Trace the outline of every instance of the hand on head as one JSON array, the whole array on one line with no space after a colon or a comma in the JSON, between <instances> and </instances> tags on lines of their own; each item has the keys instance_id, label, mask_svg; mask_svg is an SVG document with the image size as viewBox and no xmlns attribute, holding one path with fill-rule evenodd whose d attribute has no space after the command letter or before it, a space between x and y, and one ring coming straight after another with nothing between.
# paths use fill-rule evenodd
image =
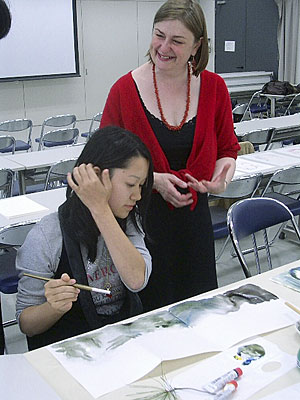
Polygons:
<instances>
[{"instance_id":1,"label":"hand on head","mask_svg":"<svg viewBox=\"0 0 300 400\"><path fill-rule=\"evenodd\" d=\"M45 296L48 302L51 306L54 309L58 312L64 314L72 308L73 302L77 301L78 295L80 290L71 285L76 283L75 279L71 279L68 274L64 273L60 279L53 279L46 283L44 287L45 289Z\"/></svg>"},{"instance_id":2,"label":"hand on head","mask_svg":"<svg viewBox=\"0 0 300 400\"><path fill-rule=\"evenodd\" d=\"M75 167L73 171L74 180L69 172L67 177L68 183L71 188L90 211L100 206L102 207L109 204L108 203L112 190L112 186L109 174L109 170L105 169L101 172L99 168L95 167L91 164L82 164L78 167Z\"/></svg>"}]
</instances>

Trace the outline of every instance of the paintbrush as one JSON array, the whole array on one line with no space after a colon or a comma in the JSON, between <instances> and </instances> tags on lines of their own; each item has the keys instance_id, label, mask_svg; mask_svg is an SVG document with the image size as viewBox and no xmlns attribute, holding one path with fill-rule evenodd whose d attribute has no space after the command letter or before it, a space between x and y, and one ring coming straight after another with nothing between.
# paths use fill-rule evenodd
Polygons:
<instances>
[{"instance_id":1,"label":"paintbrush","mask_svg":"<svg viewBox=\"0 0 300 400\"><path fill-rule=\"evenodd\" d=\"M81 284L74 283L76 284L71 285L76 288L93 292L95 292L110 295L111 293L111 291L109 290L96 288ZM53 279L51 278L43 277L41 276L28 273L25 273L24 271L23 275L26 276L36 279L42 280L45 281L49 281Z\"/></svg>"},{"instance_id":2,"label":"paintbrush","mask_svg":"<svg viewBox=\"0 0 300 400\"><path fill-rule=\"evenodd\" d=\"M300 309L299 309L295 306L288 302L285 302L285 306L286 305L294 311L299 314L300 314Z\"/></svg>"}]
</instances>

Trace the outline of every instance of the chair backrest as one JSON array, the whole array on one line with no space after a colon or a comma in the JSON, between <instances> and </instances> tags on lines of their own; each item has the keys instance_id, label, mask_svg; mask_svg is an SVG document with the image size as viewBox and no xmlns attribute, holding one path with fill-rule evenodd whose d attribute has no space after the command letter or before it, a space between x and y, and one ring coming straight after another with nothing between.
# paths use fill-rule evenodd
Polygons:
<instances>
[{"instance_id":1,"label":"chair backrest","mask_svg":"<svg viewBox=\"0 0 300 400\"><path fill-rule=\"evenodd\" d=\"M77 143L79 132L78 128L69 128L65 129L61 129L50 131L44 134L41 140L40 145L41 143L41 148L48 147L62 146L69 145Z\"/></svg>"},{"instance_id":2,"label":"chair backrest","mask_svg":"<svg viewBox=\"0 0 300 400\"><path fill-rule=\"evenodd\" d=\"M275 133L275 128L271 127L273 128L259 129L250 131L241 137L240 140L244 142L245 141L249 141L255 146L263 145L264 144L266 145L264 149L264 150L268 150L272 142L273 137Z\"/></svg>"},{"instance_id":3,"label":"chair backrest","mask_svg":"<svg viewBox=\"0 0 300 400\"><path fill-rule=\"evenodd\" d=\"M241 121L245 120L247 117L251 119L253 118L253 114L261 114L261 115L266 112L267 112L267 107L265 103L267 102L267 99L264 100L264 104L261 104L261 96L262 90L259 90L252 95L241 119Z\"/></svg>"},{"instance_id":4,"label":"chair backrest","mask_svg":"<svg viewBox=\"0 0 300 400\"><path fill-rule=\"evenodd\" d=\"M241 265L246 277L251 277L250 270L242 250L241 240L247 237L252 237L253 247L253 253L255 256L255 262L258 273L261 273L261 268L257 242L255 233L262 231L263 235L264 243L262 247L266 252L269 270L272 266L270 249L267 232L267 228L289 221L291 221L297 235L300 241L300 232L294 217L290 210L282 203L275 199L264 197L254 197L256 198L245 199L235 203L228 209L227 220L228 228L233 245L239 259Z\"/></svg>"},{"instance_id":5,"label":"chair backrest","mask_svg":"<svg viewBox=\"0 0 300 400\"><path fill-rule=\"evenodd\" d=\"M90 125L88 133L88 138L86 139L89 139L92 134L93 134L95 130L99 128L102 116L102 114L104 113L100 112L96 114L95 114L92 119Z\"/></svg>"},{"instance_id":6,"label":"chair backrest","mask_svg":"<svg viewBox=\"0 0 300 400\"><path fill-rule=\"evenodd\" d=\"M39 149L38 147L39 151L42 145L41 142L44 135L47 131L53 130L52 128L64 128L69 127L74 128L76 123L76 116L73 114L65 114L63 115L58 115L49 117L44 120L42 124L40 138L39 145ZM45 128L49 127L52 129L46 130L47 129Z\"/></svg>"},{"instance_id":7,"label":"chair backrest","mask_svg":"<svg viewBox=\"0 0 300 400\"><path fill-rule=\"evenodd\" d=\"M13 192L13 183L14 173L12 170L8 169L0 169L0 198L4 198L11 197Z\"/></svg>"},{"instance_id":8,"label":"chair backrest","mask_svg":"<svg viewBox=\"0 0 300 400\"><path fill-rule=\"evenodd\" d=\"M15 151L16 142L14 137L10 135L1 135L0 138L0 153L6 153L10 152L14 155Z\"/></svg>"},{"instance_id":9,"label":"chair backrest","mask_svg":"<svg viewBox=\"0 0 300 400\"><path fill-rule=\"evenodd\" d=\"M296 185L300 185L300 165L297 166L285 167L274 172L267 183L262 193L262 196L265 196L269 189L272 188L273 191L276 191L276 186L281 193L286 195L298 193L300 192L300 187L296 190L286 190L286 184L288 187Z\"/></svg>"},{"instance_id":10,"label":"chair backrest","mask_svg":"<svg viewBox=\"0 0 300 400\"><path fill-rule=\"evenodd\" d=\"M254 174L247 176L242 176L235 179L231 181L224 192L217 195L213 195L213 197L220 198L240 199L241 198L254 196L259 186L263 176L260 172L259 174Z\"/></svg>"},{"instance_id":11,"label":"chair backrest","mask_svg":"<svg viewBox=\"0 0 300 400\"><path fill-rule=\"evenodd\" d=\"M35 222L26 222L28 223L21 222L23 223L18 223L7 226L0 228L0 247L2 248L13 247L17 247L21 246L24 242L28 233L33 227L35 224Z\"/></svg>"},{"instance_id":12,"label":"chair backrest","mask_svg":"<svg viewBox=\"0 0 300 400\"><path fill-rule=\"evenodd\" d=\"M240 122L248 106L248 103L242 103L244 104L239 104L235 106L232 110L233 118L234 122Z\"/></svg>"},{"instance_id":13,"label":"chair backrest","mask_svg":"<svg viewBox=\"0 0 300 400\"><path fill-rule=\"evenodd\" d=\"M14 120L9 120L2 122L0 122L0 132L3 131L14 135L18 132L22 132L23 131L28 130L28 133L26 141L31 147L31 137L33 124L31 119L16 119Z\"/></svg>"},{"instance_id":14,"label":"chair backrest","mask_svg":"<svg viewBox=\"0 0 300 400\"><path fill-rule=\"evenodd\" d=\"M72 172L77 160L77 158L74 158L70 159L62 160L58 162L51 166L47 174L45 184L44 190L47 190L63 186L66 186L67 183L66 180L68 172Z\"/></svg>"}]
</instances>

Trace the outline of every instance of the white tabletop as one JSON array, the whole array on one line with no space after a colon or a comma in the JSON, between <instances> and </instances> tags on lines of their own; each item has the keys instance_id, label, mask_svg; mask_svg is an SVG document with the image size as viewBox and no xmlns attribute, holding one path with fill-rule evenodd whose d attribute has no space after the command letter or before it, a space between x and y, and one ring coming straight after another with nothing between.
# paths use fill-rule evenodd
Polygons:
<instances>
[{"instance_id":1,"label":"white tabletop","mask_svg":"<svg viewBox=\"0 0 300 400\"><path fill-rule=\"evenodd\" d=\"M4 157L8 159L23 166L21 169L32 169L39 168L51 165L62 160L72 158L77 158L81 153L83 149L85 144L78 144L62 147L58 147L40 151L21 153L6 156Z\"/></svg>"},{"instance_id":2,"label":"white tabletop","mask_svg":"<svg viewBox=\"0 0 300 400\"><path fill-rule=\"evenodd\" d=\"M24 168L23 165L17 162L10 159L9 156L0 156L0 169L3 168L7 168L12 170L13 171L19 171L23 169Z\"/></svg>"},{"instance_id":3,"label":"white tabletop","mask_svg":"<svg viewBox=\"0 0 300 400\"><path fill-rule=\"evenodd\" d=\"M26 359L54 390L55 390L62 400L92 400L93 398L62 366L50 353L45 347L25 354ZM238 287L246 282L258 285L273 293L284 300L290 302L300 309L300 293L287 288L271 281L270 277L274 276L293 267L298 266L300 262L298 261L251 278L234 283L222 288L203 294L198 298L206 298L225 291ZM190 367L213 355L213 353L204 353L206 354L196 355L182 359L166 361L161 364L142 379L136 382L135 385L139 385L139 392L143 392L143 388L150 386L158 387L159 383L157 379L163 374L169 379ZM284 351L295 356L295 366L296 364L296 355L300 345L300 338L297 334L294 325L287 328L281 329L264 335L264 338L276 344ZM299 382L300 372L296 367L251 397L251 400L260 399L267 395L273 394L287 387ZM101 400L111 400L120 399L137 398L137 387L125 386L123 388L110 393L101 397ZM101 377L99 377L99 384L101 384ZM234 326L233 329L238 329L238 326ZM131 362L130 355L128 361ZM134 360L134 354L131 359Z\"/></svg>"},{"instance_id":4,"label":"white tabletop","mask_svg":"<svg viewBox=\"0 0 300 400\"><path fill-rule=\"evenodd\" d=\"M24 197L28 198L32 200L38 204L43 206L47 208L47 212L43 213L43 215L49 214L53 212L57 211L58 207L65 201L66 197L66 188L52 189L54 190L43 191L25 195L16 196L12 198L14 202L16 201L22 203ZM36 214L32 213L29 218L25 213L22 220L17 222L26 222L35 221L39 218L40 212L39 214L38 210ZM10 198L0 199L0 211L1 209L1 202L9 202ZM16 212L16 217L18 214L18 205L15 206ZM4 226L3 223L0 227ZM13 220L13 215L11 217Z\"/></svg>"},{"instance_id":5,"label":"white tabletop","mask_svg":"<svg viewBox=\"0 0 300 400\"><path fill-rule=\"evenodd\" d=\"M275 117L269 118L259 118L238 122L234 124L235 130L237 136L241 136L253 130L269 128L285 129L294 128L300 125L300 112L295 114L286 116Z\"/></svg>"}]
</instances>

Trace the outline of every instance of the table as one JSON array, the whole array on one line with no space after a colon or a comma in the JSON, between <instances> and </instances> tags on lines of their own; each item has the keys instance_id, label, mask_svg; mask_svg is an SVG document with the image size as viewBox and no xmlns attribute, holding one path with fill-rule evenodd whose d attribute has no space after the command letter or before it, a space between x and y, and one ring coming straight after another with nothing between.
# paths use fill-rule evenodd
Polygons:
<instances>
[{"instance_id":1,"label":"table","mask_svg":"<svg viewBox=\"0 0 300 400\"><path fill-rule=\"evenodd\" d=\"M270 177L275 171L284 167L288 167L293 166L300 165L300 145L292 145L294 146L289 146L278 149L271 150L251 153L252 154L241 155L237 157L236 166L236 170L233 179L234 179L240 176L246 176L250 174L257 173L262 173L265 179L266 178Z\"/></svg>"},{"instance_id":2,"label":"table","mask_svg":"<svg viewBox=\"0 0 300 400\"><path fill-rule=\"evenodd\" d=\"M47 383L50 387L56 391L59 397L63 400L91 400L94 398L70 375L69 375L59 363L50 353L45 347L40 349L26 353L24 356L30 364ZM135 383L143 387L151 385L156 386L159 384L152 378L157 378L164 374L169 378L206 359L214 354L205 353L181 359L163 362L143 378ZM247 279L248 283L252 283L260 286L300 308L300 293L287 288L272 282L269 278L291 268L299 265L300 261L297 261L271 271ZM272 332L264 335L265 338L278 345L281 349L290 354L295 356L295 364L296 362L296 355L300 345L300 336L296 333L294 325L289 327ZM288 373L266 387L251 397L251 400L258 400L269 394L275 393L281 389L299 382L300 378L300 372L296 367ZM131 386L124 386L124 387L101 397L101 400L107 400L124 399L133 398L128 396L135 393L137 389ZM246 281L246 279L198 296L196 298L203 298L238 287ZM99 384L101 384L101 377L99 377ZM21 381L17 382L21 385Z\"/></svg>"},{"instance_id":3,"label":"table","mask_svg":"<svg viewBox=\"0 0 300 400\"><path fill-rule=\"evenodd\" d=\"M30 194L17 196L12 199L17 200L22 204L22 199L25 197L30 199L43 206L49 209L49 214L58 210L59 205L65 201L66 197L66 189L65 187L59 188L51 190L38 192ZM35 216L33 214L30 219L24 217L24 221L20 222L30 222L31 219L36 220ZM0 199L0 210L1 208L1 202L10 200L10 197L5 199ZM0 226L0 228L4 226Z\"/></svg>"},{"instance_id":4,"label":"table","mask_svg":"<svg viewBox=\"0 0 300 400\"><path fill-rule=\"evenodd\" d=\"M234 126L237 137L240 138L244 135L250 131L269 128L275 128L275 133L272 142L279 142L286 139L291 139L300 136L300 113L296 113L296 114L278 117L268 118L258 118L250 120L235 123Z\"/></svg>"},{"instance_id":5,"label":"table","mask_svg":"<svg viewBox=\"0 0 300 400\"><path fill-rule=\"evenodd\" d=\"M29 170L33 170L39 168L43 168L48 167L62 160L72 158L78 158L82 151L84 147L85 143L81 143L79 144L62 147L58 147L47 150L38 151L14 154L1 157L8 162L6 163L12 165L16 164L15 168L14 170L18 172L19 180L20 194L26 194L25 176L25 172Z\"/></svg>"}]
</instances>

